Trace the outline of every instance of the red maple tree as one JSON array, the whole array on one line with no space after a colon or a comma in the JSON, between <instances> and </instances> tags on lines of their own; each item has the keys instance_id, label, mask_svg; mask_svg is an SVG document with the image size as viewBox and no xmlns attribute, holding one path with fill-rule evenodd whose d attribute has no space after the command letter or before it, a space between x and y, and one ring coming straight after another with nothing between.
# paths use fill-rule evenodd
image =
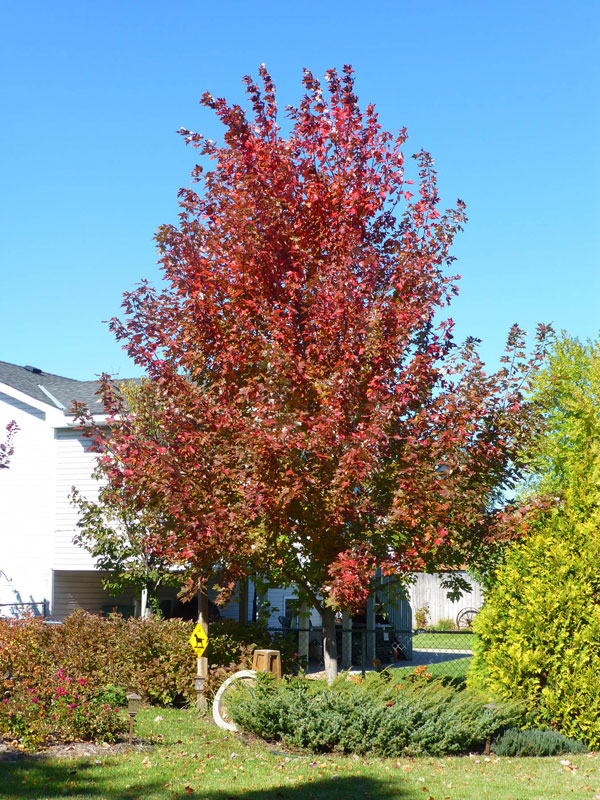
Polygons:
<instances>
[{"instance_id":1,"label":"red maple tree","mask_svg":"<svg viewBox=\"0 0 600 800\"><path fill-rule=\"evenodd\" d=\"M179 224L160 227L157 238L166 285L160 291L144 283L124 297L125 320L112 320L111 328L146 375L144 408L129 412L107 376L104 384L105 404L113 419L110 440L104 443L103 466L111 482L126 488L134 502L163 510L175 523L150 543L196 577L218 565L223 585L249 572L267 574L274 583L297 585L301 598L320 610L323 618L326 666L333 675L335 650L334 608L356 609L364 604L377 566L388 576L463 563L473 543L489 536L498 495L513 484L520 468L518 453L531 428L522 384L540 354L545 331L541 326L533 361L524 355L522 331L512 328L502 369L487 375L472 339L460 348L453 343L453 322L440 314L456 291L456 277L448 273L451 242L465 220L464 204L441 212L432 157L417 153L417 185L404 174L405 129L395 136L382 129L373 105L360 111L351 67L326 72L326 87L305 70L305 94L298 108L287 108L290 132L284 136L278 125L274 84L262 65L262 89L245 77L252 112L205 93L201 102L215 112L226 128L222 146L184 129L181 134L213 167L207 172L197 165L192 176L202 187L181 189Z\"/></svg>"}]
</instances>

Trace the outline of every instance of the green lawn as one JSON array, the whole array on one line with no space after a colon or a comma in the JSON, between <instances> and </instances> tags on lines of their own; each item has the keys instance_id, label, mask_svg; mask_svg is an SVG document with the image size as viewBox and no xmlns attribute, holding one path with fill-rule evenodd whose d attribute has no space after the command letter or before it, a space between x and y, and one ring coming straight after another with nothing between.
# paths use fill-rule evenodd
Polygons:
<instances>
[{"instance_id":1,"label":"green lawn","mask_svg":"<svg viewBox=\"0 0 600 800\"><path fill-rule=\"evenodd\" d=\"M464 681L466 678L466 673L471 659L470 655L463 658L455 658L435 664L431 664L427 666L427 672L431 674L435 677L449 676ZM393 670L405 670L413 673L415 666L404 667L401 666Z\"/></svg>"},{"instance_id":2,"label":"green lawn","mask_svg":"<svg viewBox=\"0 0 600 800\"><path fill-rule=\"evenodd\" d=\"M218 800L316 800L366 798L373 800L527 800L552 800L560 798L592 798L600 796L600 756L569 756L569 764L561 764L561 758L535 759L513 759L478 756L460 758L382 759L307 755L283 752L278 745L248 742L234 734L226 734L207 721L200 721L193 711L146 709L139 714L136 724L137 734L155 743L145 751L137 750L118 757L109 755L77 760L34 759L12 763L0 763L0 799L5 800L46 800L67 797L77 800L171 800L178 798Z\"/></svg>"},{"instance_id":3,"label":"green lawn","mask_svg":"<svg viewBox=\"0 0 600 800\"><path fill-rule=\"evenodd\" d=\"M469 633L433 633L426 632L413 635L413 649L444 649L471 650L475 638L475 634Z\"/></svg>"}]
</instances>

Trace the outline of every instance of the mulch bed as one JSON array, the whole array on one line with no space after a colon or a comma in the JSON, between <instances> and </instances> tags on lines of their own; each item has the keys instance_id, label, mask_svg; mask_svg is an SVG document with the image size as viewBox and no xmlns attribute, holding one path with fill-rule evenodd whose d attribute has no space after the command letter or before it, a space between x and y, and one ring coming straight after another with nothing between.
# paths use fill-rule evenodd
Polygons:
<instances>
[{"instance_id":1,"label":"mulch bed","mask_svg":"<svg viewBox=\"0 0 600 800\"><path fill-rule=\"evenodd\" d=\"M150 745L146 742L134 741L131 747L128 742L117 742L113 744L104 743L98 744L86 742L59 743L48 747L41 751L33 752L25 751L6 741L0 741L0 763L11 762L24 759L65 758L83 758L87 757L99 759L128 752L132 749L148 749Z\"/></svg>"}]
</instances>

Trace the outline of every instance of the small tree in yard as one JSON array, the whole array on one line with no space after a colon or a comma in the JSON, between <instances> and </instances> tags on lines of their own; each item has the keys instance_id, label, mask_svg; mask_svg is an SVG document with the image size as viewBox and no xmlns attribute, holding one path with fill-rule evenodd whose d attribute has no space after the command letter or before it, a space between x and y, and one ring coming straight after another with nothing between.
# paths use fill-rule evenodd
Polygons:
<instances>
[{"instance_id":1,"label":"small tree in yard","mask_svg":"<svg viewBox=\"0 0 600 800\"><path fill-rule=\"evenodd\" d=\"M105 589L116 595L128 589L134 589L141 598L141 617L156 609L157 590L161 586L180 586L182 581L181 570L174 570L172 560L155 552L150 545L151 535L160 536L173 524L173 519L161 509L136 503L124 488L107 480L105 461L99 461L92 476L101 484L97 499L91 500L83 496L76 487L72 488L71 501L79 512L78 531L73 542L87 550L95 559L97 568L107 572L102 582ZM150 420L153 410L143 404L143 384L132 381L120 381L119 386L120 395L130 414L135 410L138 418ZM77 404L79 415L91 422L91 418L83 405ZM103 453L106 458L110 445L110 439L106 439Z\"/></svg>"},{"instance_id":2,"label":"small tree in yard","mask_svg":"<svg viewBox=\"0 0 600 800\"><path fill-rule=\"evenodd\" d=\"M512 509L514 527L524 527L527 533L549 530L556 519L569 517L572 522L589 522L600 509L600 341L581 342L564 333L553 341L543 368L537 371L532 382L529 400L540 423L522 455L525 475ZM472 571L488 592L494 585L498 570L513 542L509 539L505 541L497 539L486 547L481 547L470 561L477 566Z\"/></svg>"},{"instance_id":3,"label":"small tree in yard","mask_svg":"<svg viewBox=\"0 0 600 800\"><path fill-rule=\"evenodd\" d=\"M282 584L296 584L301 598L322 613L327 676L335 675L335 608L356 609L364 604L377 568L402 580L409 572L462 564L473 544L491 533L498 498L520 473L518 454L531 429L531 416L520 392L540 352L526 359L520 329L510 331L504 367L487 375L472 339L459 349L452 341L453 322L439 316L456 291L456 276L446 274L453 238L465 220L463 202L451 211L440 212L433 161L426 152L417 153L418 187L404 177L405 130L394 136L382 129L372 105L361 111L355 95L351 68L326 73L327 92L307 70L304 74L305 95L298 108L287 109L291 130L285 137L278 126L274 84L261 66L264 91L245 78L252 114L205 93L201 103L214 110L226 129L222 147L184 129L183 137L214 165L206 175L198 165L192 175L204 190L181 189L179 224L163 226L156 235L167 287L159 291L145 283L124 297L125 320L110 323L114 332L147 375L143 401L154 410L151 416L129 411L106 375L103 396L112 419L111 439L101 461L108 480L138 507L162 509L179 523L165 532L147 534L152 551L184 565L194 580L217 564L225 591L243 574L257 571Z\"/></svg>"},{"instance_id":4,"label":"small tree in yard","mask_svg":"<svg viewBox=\"0 0 600 800\"><path fill-rule=\"evenodd\" d=\"M96 567L108 573L102 580L104 588L115 595L132 588L141 596L141 617L156 609L156 597L159 586L180 586L181 574L173 569L172 562L156 554L148 545L148 531L157 526L156 514L147 514L133 507L122 491L109 486L101 488L97 501L87 500L74 487L70 498L81 514L78 524L79 530L73 542L83 547L96 559ZM98 470L93 477L103 478L102 470Z\"/></svg>"}]
</instances>

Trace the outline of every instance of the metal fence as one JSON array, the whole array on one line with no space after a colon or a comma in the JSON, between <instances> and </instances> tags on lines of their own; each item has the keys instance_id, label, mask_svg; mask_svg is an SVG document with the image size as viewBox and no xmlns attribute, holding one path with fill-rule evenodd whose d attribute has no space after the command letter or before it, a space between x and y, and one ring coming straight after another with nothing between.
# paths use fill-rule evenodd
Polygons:
<instances>
[{"instance_id":1,"label":"metal fence","mask_svg":"<svg viewBox=\"0 0 600 800\"><path fill-rule=\"evenodd\" d=\"M0 603L0 617L11 618L24 616L30 614L37 616L48 616L49 612L49 604L46 599L41 601L20 602L4 603Z\"/></svg>"},{"instance_id":2,"label":"metal fence","mask_svg":"<svg viewBox=\"0 0 600 800\"><path fill-rule=\"evenodd\" d=\"M463 675L468 664L467 660L472 657L475 634L470 630L443 631L426 629L413 631L412 648L412 662L414 666L423 666L432 667L435 674Z\"/></svg>"},{"instance_id":3,"label":"metal fence","mask_svg":"<svg viewBox=\"0 0 600 800\"><path fill-rule=\"evenodd\" d=\"M401 630L386 626L378 626L374 629L363 626L343 628L339 624L336 628L338 663L339 668L357 670L363 673L372 669L431 667L433 674L456 676L464 674L466 666L465 659L471 658L474 635L470 630L441 631L437 630ZM306 660L309 673L323 669L323 648L322 627L308 628L269 628L276 637L281 636L292 640L300 658Z\"/></svg>"}]
</instances>

